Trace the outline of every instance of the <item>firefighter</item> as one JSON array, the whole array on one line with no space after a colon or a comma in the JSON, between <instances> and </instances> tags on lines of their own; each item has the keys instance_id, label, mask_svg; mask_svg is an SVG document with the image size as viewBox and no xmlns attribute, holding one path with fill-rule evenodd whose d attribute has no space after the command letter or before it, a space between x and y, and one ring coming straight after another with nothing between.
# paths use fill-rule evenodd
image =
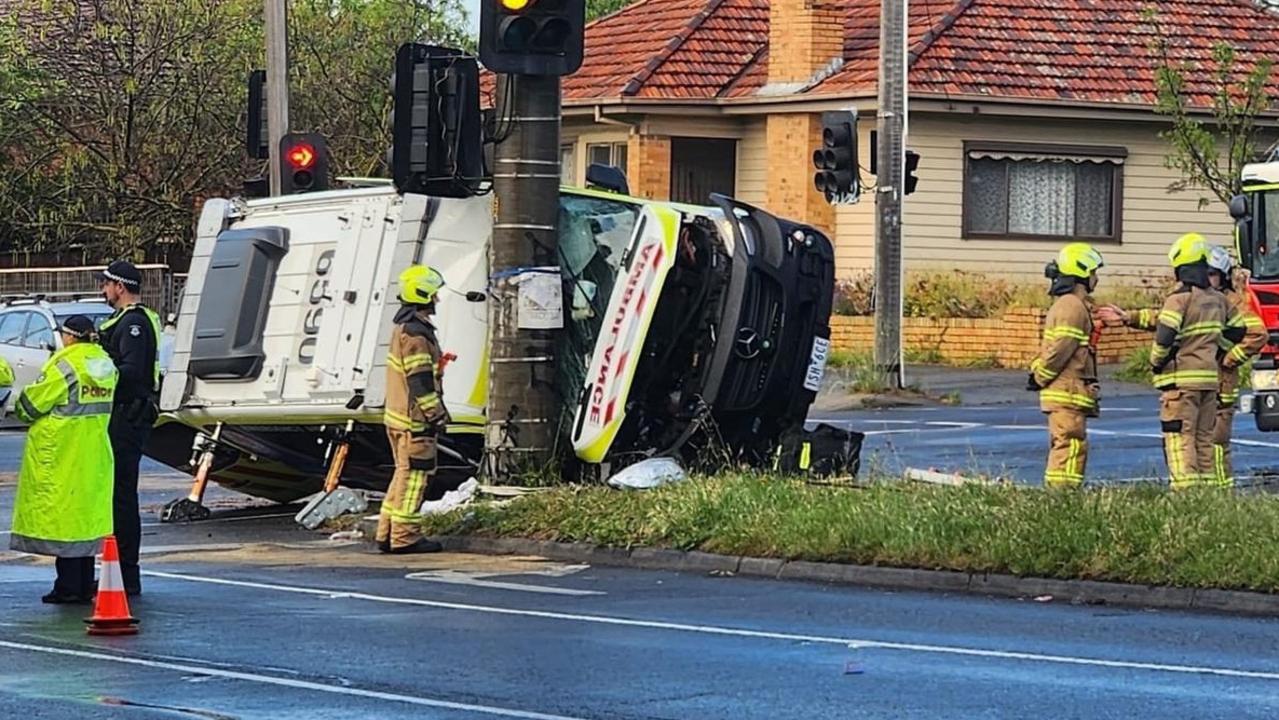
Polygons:
<instances>
[{"instance_id":1,"label":"firefighter","mask_svg":"<svg viewBox=\"0 0 1279 720\"><path fill-rule=\"evenodd\" d=\"M1237 316L1236 324L1241 321L1244 327L1243 339L1228 350L1219 350L1220 378L1218 388L1218 404L1212 436L1213 448L1213 480L1215 485L1228 488L1234 485L1230 461L1230 449L1233 421L1239 394L1239 367L1260 352L1267 340L1267 333L1261 319L1252 311L1247 294L1235 289L1233 278L1234 263L1229 251L1222 246L1212 246L1208 258L1210 285L1223 294Z\"/></svg>"},{"instance_id":2,"label":"firefighter","mask_svg":"<svg viewBox=\"0 0 1279 720\"><path fill-rule=\"evenodd\" d=\"M1212 289L1209 281L1208 244L1199 233L1187 233L1172 244L1168 256L1179 285L1166 299L1154 322L1155 335L1150 358L1155 387L1161 391L1160 420L1171 486L1178 490L1205 484L1214 476L1213 432L1216 418L1219 377L1217 355L1224 345L1234 354L1233 344L1222 335L1228 324L1241 325L1241 319L1222 294Z\"/></svg>"},{"instance_id":3,"label":"firefighter","mask_svg":"<svg viewBox=\"0 0 1279 720\"><path fill-rule=\"evenodd\" d=\"M435 328L430 319L435 310L436 297L446 282L437 270L423 265L414 265L399 276L401 308L395 316L388 357L384 421L395 462L394 474L381 507L376 538L380 551L398 554L439 552L441 545L422 537L420 507L435 472L437 435L447 426L448 415L443 402L440 375L442 357Z\"/></svg>"},{"instance_id":4,"label":"firefighter","mask_svg":"<svg viewBox=\"0 0 1279 720\"><path fill-rule=\"evenodd\" d=\"M141 275L134 265L126 261L116 261L97 275L103 296L115 311L100 327L100 342L115 363L120 374L110 426L110 437L115 459L114 500L114 533L118 542L123 583L128 595L141 594L139 562L141 531L138 496L138 479L140 460L158 414L158 397L160 377L158 350L161 333L159 316L140 302Z\"/></svg>"},{"instance_id":5,"label":"firefighter","mask_svg":"<svg viewBox=\"0 0 1279 720\"><path fill-rule=\"evenodd\" d=\"M101 540L112 532L112 508L113 458L108 432L118 371L108 355L92 340L93 322L80 314L67 318L60 328L64 347L49 358L36 381L22 390L13 410L18 419L30 425L23 452L10 541L11 550L55 556L56 579L52 590L41 599L51 604L88 603L93 597L94 558Z\"/></svg>"},{"instance_id":6,"label":"firefighter","mask_svg":"<svg viewBox=\"0 0 1279 720\"><path fill-rule=\"evenodd\" d=\"M1087 459L1086 418L1098 416L1099 385L1096 367L1093 309L1090 295L1098 283L1097 271L1104 265L1102 255L1087 243L1072 243L1061 249L1056 260L1047 266L1045 274L1052 281L1049 292L1055 299L1046 317L1040 354L1031 362L1028 389L1039 391L1041 409L1048 417L1050 448L1044 478L1045 485L1050 488L1078 488L1083 484Z\"/></svg>"}]
</instances>

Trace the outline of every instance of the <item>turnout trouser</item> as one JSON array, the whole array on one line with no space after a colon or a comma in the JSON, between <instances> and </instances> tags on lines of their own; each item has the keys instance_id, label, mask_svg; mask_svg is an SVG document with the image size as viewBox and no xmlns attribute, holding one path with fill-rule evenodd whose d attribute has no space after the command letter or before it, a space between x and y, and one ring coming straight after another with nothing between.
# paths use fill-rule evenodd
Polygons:
<instances>
[{"instance_id":1,"label":"turnout trouser","mask_svg":"<svg viewBox=\"0 0 1279 720\"><path fill-rule=\"evenodd\" d=\"M1215 452L1213 440L1217 410L1217 390L1204 390L1177 389L1164 391L1161 395L1160 419L1165 458L1168 468L1171 487L1177 490L1211 483L1215 475Z\"/></svg>"},{"instance_id":2,"label":"turnout trouser","mask_svg":"<svg viewBox=\"0 0 1279 720\"><path fill-rule=\"evenodd\" d=\"M1086 416L1082 411L1067 409L1060 409L1047 412L1050 443L1050 449L1044 477L1045 486L1051 488L1077 488L1083 485L1087 458Z\"/></svg>"},{"instance_id":3,"label":"turnout trouser","mask_svg":"<svg viewBox=\"0 0 1279 720\"><path fill-rule=\"evenodd\" d=\"M388 428L387 431L395 462L395 471L381 506L376 540L380 543L389 542L392 549L410 546L422 538L420 509L426 490L436 469L436 437L432 434L414 434L407 431Z\"/></svg>"},{"instance_id":4,"label":"turnout trouser","mask_svg":"<svg viewBox=\"0 0 1279 720\"><path fill-rule=\"evenodd\" d=\"M1234 402L1229 402L1219 397L1212 436L1214 473L1213 474L1213 484L1227 488L1233 487L1234 483L1231 464L1231 443L1234 417L1236 409Z\"/></svg>"},{"instance_id":5,"label":"turnout trouser","mask_svg":"<svg viewBox=\"0 0 1279 720\"><path fill-rule=\"evenodd\" d=\"M113 413L109 427L109 435L113 450L114 460L113 514L114 522L114 533L118 545L122 578L126 590L136 592L141 589L139 562L141 531L138 494L139 466L151 429L151 424L131 422Z\"/></svg>"}]
</instances>

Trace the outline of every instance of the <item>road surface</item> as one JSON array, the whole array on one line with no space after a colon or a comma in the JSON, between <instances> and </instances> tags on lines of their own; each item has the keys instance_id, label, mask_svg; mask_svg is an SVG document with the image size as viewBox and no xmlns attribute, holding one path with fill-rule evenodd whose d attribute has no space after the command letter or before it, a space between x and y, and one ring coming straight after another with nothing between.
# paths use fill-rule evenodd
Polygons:
<instances>
[{"instance_id":1,"label":"road surface","mask_svg":"<svg viewBox=\"0 0 1279 720\"><path fill-rule=\"evenodd\" d=\"M52 569L45 560L0 552L0 704L8 718L258 718L311 720L365 718L607 718L613 720L831 718L1274 718L1279 711L1279 620L1071 606L1046 602L892 592L769 580L574 566L532 559L453 555L389 558L300 529L269 507L222 515L210 523L150 527L145 542L145 593L131 604L143 627L136 638L90 638L83 631L87 608L43 606L38 598L51 584ZM149 477L148 493L182 488L180 478ZM10 507L13 485L0 485L0 506Z\"/></svg>"}]
</instances>

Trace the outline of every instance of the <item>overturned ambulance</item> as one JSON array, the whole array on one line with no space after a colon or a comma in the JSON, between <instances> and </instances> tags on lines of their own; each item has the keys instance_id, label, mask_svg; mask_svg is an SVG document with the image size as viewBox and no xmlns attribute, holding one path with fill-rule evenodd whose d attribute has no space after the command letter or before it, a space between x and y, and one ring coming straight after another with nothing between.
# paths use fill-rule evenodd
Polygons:
<instances>
[{"instance_id":1,"label":"overturned ambulance","mask_svg":"<svg viewBox=\"0 0 1279 720\"><path fill-rule=\"evenodd\" d=\"M388 338L397 303L396 277L409 264L423 262L440 269L448 282L436 316L443 351L456 357L444 370L443 394L453 422L441 440L440 473L458 482L478 472L483 448L488 390L487 318L488 246L492 222L491 198L429 198L378 185L254 200L211 199L203 207L190 274L180 308L174 353L162 385L160 419L146 453L165 464L192 472L201 453L208 459L210 481L253 496L287 503L320 490L335 438L347 445L342 482L355 488L384 489L391 474L391 456L381 423ZM759 466L777 462L777 453L802 428L825 371L834 276L833 246L820 231L718 195L706 207L644 201L618 193L565 188L561 190L559 231L566 325L556 381L566 385L563 435L571 442L579 468L616 468L647 457L670 454L692 463L714 452L728 460Z\"/></svg>"}]
</instances>

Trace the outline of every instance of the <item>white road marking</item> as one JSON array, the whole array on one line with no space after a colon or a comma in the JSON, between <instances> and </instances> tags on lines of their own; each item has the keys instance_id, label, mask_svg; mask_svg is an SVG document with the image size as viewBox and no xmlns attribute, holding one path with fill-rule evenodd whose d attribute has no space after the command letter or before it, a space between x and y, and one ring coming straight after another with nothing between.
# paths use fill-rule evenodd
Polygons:
<instances>
[{"instance_id":1,"label":"white road marking","mask_svg":"<svg viewBox=\"0 0 1279 720\"><path fill-rule=\"evenodd\" d=\"M461 703L430 698L363 689L357 687L328 685L316 682L205 666L146 659L105 653L0 640L0 648L116 663L281 687L386 701L426 707L472 712L495 716L528 720L583 720L574 717L467 703Z\"/></svg>"},{"instance_id":2,"label":"white road marking","mask_svg":"<svg viewBox=\"0 0 1279 720\"><path fill-rule=\"evenodd\" d=\"M406 579L413 580L524 592L580 597L605 595L605 592L599 591L543 586L484 579L492 574L471 573L454 570L439 570L411 573L405 576Z\"/></svg>"},{"instance_id":3,"label":"white road marking","mask_svg":"<svg viewBox=\"0 0 1279 720\"><path fill-rule=\"evenodd\" d=\"M922 653L1027 661L1071 665L1139 670L1172 673L1258 679L1279 681L1279 672L1256 671L1207 666L1165 664L1025 652L994 650L956 646L893 642L843 637L808 635L707 625L699 625L598 615L522 609L410 598L301 586L257 582L145 570L144 575L183 581L267 590L337 599L346 599L491 614L695 633L710 635L838 645Z\"/></svg>"}]
</instances>

